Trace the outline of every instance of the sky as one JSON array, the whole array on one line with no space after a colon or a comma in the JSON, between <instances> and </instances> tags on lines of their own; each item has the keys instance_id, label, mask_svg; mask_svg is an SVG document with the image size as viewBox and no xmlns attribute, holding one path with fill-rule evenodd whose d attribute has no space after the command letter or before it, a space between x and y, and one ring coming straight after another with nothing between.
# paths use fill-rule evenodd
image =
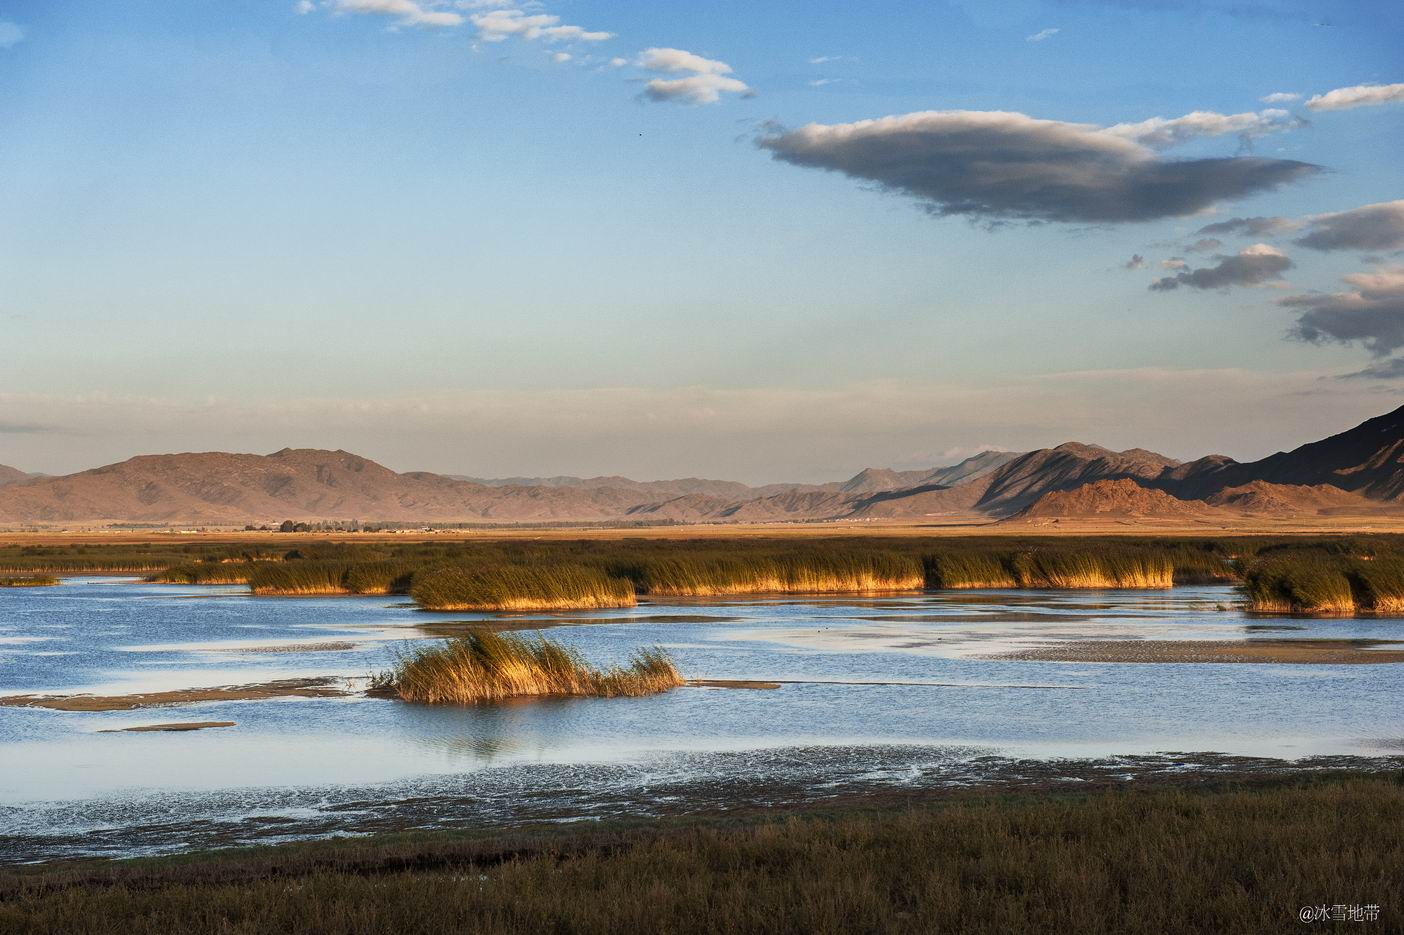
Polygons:
<instances>
[{"instance_id":1,"label":"sky","mask_svg":"<svg viewBox=\"0 0 1404 935\"><path fill-rule=\"evenodd\" d=\"M342 447L396 468L485 476L547 475L710 476L757 482L831 480L870 465L915 469L994 447L1021 451L1073 439L1191 458L1211 452L1252 459L1332 433L1404 402L1404 6L1381 0L1061 0L668 4L470 0L0 1L0 464L61 474L152 452Z\"/></svg>"}]
</instances>

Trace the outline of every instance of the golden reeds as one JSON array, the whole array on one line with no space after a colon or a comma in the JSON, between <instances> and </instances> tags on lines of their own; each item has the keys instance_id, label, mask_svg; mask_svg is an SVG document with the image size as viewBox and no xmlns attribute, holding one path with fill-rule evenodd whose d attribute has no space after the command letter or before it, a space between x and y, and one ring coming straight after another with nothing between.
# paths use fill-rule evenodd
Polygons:
<instances>
[{"instance_id":1,"label":"golden reeds","mask_svg":"<svg viewBox=\"0 0 1404 935\"><path fill-rule=\"evenodd\" d=\"M626 667L596 668L583 661L575 651L540 636L529 637L482 630L432 646L418 649L397 659L393 669L373 678L372 691L391 694L405 701L433 704L469 704L500 701L508 698L585 696L600 697L639 696L663 692L683 684L683 679L667 653L658 648L638 652Z\"/></svg>"}]
</instances>

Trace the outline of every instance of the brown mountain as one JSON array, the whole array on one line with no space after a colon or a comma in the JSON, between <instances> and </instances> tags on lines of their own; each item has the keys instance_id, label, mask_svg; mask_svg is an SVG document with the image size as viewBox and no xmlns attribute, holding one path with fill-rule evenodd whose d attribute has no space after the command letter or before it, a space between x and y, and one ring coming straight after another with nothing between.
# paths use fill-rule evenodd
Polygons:
<instances>
[{"instance_id":1,"label":"brown mountain","mask_svg":"<svg viewBox=\"0 0 1404 935\"><path fill-rule=\"evenodd\" d=\"M1050 492L1069 490L1091 482L1124 478L1152 479L1178 466L1178 461L1141 448L1117 452L1099 446L1070 442L1051 449L1041 449L1017 457L990 473L987 487L976 504L977 509L990 515L1005 516L1018 512Z\"/></svg>"},{"instance_id":2,"label":"brown mountain","mask_svg":"<svg viewBox=\"0 0 1404 935\"><path fill-rule=\"evenodd\" d=\"M1307 486L1324 485L1358 493L1370 499L1393 501L1404 499L1404 406L1389 413L1369 420L1349 430L1255 462L1241 464L1224 459L1219 463L1206 465L1179 484L1187 495L1208 496L1226 488L1263 480L1273 484Z\"/></svg>"},{"instance_id":3,"label":"brown mountain","mask_svg":"<svg viewBox=\"0 0 1404 935\"><path fill-rule=\"evenodd\" d=\"M1099 516L1122 518L1179 518L1202 517L1225 512L1203 501L1179 499L1161 490L1144 486L1131 477L1122 477L1117 479L1092 481L1070 489L1053 490L1040 497L1017 514L1017 518L1026 520Z\"/></svg>"},{"instance_id":4,"label":"brown mountain","mask_svg":"<svg viewBox=\"0 0 1404 935\"><path fill-rule=\"evenodd\" d=\"M1338 516L1404 510L1404 408L1400 409L1337 435L1250 464L1215 455L1184 463L1142 448L1119 451L1074 442L1026 453L984 452L955 465L913 472L868 468L846 481L827 484L780 484L763 487L695 478L643 483L624 478L517 478L479 482L424 472L399 473L345 451L286 449L269 455L202 453L145 456L63 477L34 477L12 469L0 472L0 523L77 523L130 522L224 524L311 519L420 522L574 522L664 520L679 522L752 522L942 518L969 522L1088 515L1142 517L1179 515Z\"/></svg>"},{"instance_id":5,"label":"brown mountain","mask_svg":"<svg viewBox=\"0 0 1404 935\"><path fill-rule=\"evenodd\" d=\"M268 455L205 453L141 456L97 469L0 488L0 522L90 522L115 521L222 524L301 519L324 519L565 521L598 520L620 516L630 502L628 495L606 488L582 491L537 487L488 488L427 473L399 474L370 460L342 451L287 449Z\"/></svg>"},{"instance_id":6,"label":"brown mountain","mask_svg":"<svg viewBox=\"0 0 1404 935\"><path fill-rule=\"evenodd\" d=\"M31 479L31 475L16 468L6 465L0 464L0 486L26 481Z\"/></svg>"}]
</instances>

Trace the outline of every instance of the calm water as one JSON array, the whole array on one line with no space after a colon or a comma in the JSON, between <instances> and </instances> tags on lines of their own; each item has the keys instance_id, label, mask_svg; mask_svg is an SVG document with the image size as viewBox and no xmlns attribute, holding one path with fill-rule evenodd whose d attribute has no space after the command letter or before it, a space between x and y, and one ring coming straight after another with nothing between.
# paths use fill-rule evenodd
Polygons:
<instances>
[{"instance_id":1,"label":"calm water","mask_svg":"<svg viewBox=\"0 0 1404 935\"><path fill-rule=\"evenodd\" d=\"M68 833L118 841L92 850L123 853L179 847L191 823L316 820L330 811L361 814L387 804L452 794L524 813L554 789L594 796L668 787L700 776L740 783L786 773L811 785L933 769L976 772L992 757L1098 757L1168 751L1206 751L1290 759L1314 755L1399 753L1404 735L1404 665L1093 664L989 659L990 655L1070 639L1215 639L1358 637L1404 641L1404 620L1280 620L1244 618L1228 588L1184 588L1169 592L1044 593L1010 592L800 601L760 600L654 604L619 611L533 616L594 662L622 661L641 645L665 646L689 678L786 680L778 691L685 688L653 698L540 702L489 708L430 708L356 697L207 703L126 712L82 713L0 707L0 832L11 858L26 856L23 842ZM87 577L55 588L0 590L0 693L123 693L249 683L300 676L365 677L430 624L476 619L472 614L425 614L392 598L254 598L237 588L156 587L125 579ZM233 728L174 734L101 733L112 728L181 721L235 721ZM130 844L139 827L150 841Z\"/></svg>"}]
</instances>

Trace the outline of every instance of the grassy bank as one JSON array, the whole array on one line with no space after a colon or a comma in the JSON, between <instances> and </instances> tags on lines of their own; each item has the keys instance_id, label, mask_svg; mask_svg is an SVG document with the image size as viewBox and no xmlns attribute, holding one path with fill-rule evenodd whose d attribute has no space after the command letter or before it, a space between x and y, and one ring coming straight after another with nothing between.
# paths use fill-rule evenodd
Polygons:
<instances>
[{"instance_id":1,"label":"grassy bank","mask_svg":"<svg viewBox=\"0 0 1404 935\"><path fill-rule=\"evenodd\" d=\"M1404 789L1390 780L1357 778L1194 791L1163 788L1033 798L966 794L939 804L925 803L706 820L679 818L613 825L536 827L496 833L416 835L296 845L190 857L21 869L0 879L0 932L164 933L178 931L241 933L367 933L710 932L1081 932L1274 933L1298 930L1300 907L1336 903L1380 906L1378 922L1349 925L1374 932L1401 931L1398 879L1404 867Z\"/></svg>"},{"instance_id":2,"label":"grassy bank","mask_svg":"<svg viewBox=\"0 0 1404 935\"><path fill-rule=\"evenodd\" d=\"M21 588L55 586L60 583L60 579L50 576L33 575L29 576L0 576L0 588Z\"/></svg>"},{"instance_id":3,"label":"grassy bank","mask_svg":"<svg viewBox=\"0 0 1404 935\"><path fill-rule=\"evenodd\" d=\"M634 697L663 692L683 684L682 677L666 653L658 649L638 652L628 666L602 669L589 665L575 652L545 638L496 633L484 630L431 646L415 649L400 657L392 670L374 678L372 690L412 702L435 704L471 704L525 697Z\"/></svg>"},{"instance_id":4,"label":"grassy bank","mask_svg":"<svg viewBox=\"0 0 1404 935\"><path fill-rule=\"evenodd\" d=\"M652 596L684 596L688 597L766 593L865 593L920 590L926 585L920 556L873 550L834 550L803 549L789 554L711 555L704 554L645 559L635 563L622 562L613 566L616 572L632 581L640 593Z\"/></svg>"}]
</instances>

